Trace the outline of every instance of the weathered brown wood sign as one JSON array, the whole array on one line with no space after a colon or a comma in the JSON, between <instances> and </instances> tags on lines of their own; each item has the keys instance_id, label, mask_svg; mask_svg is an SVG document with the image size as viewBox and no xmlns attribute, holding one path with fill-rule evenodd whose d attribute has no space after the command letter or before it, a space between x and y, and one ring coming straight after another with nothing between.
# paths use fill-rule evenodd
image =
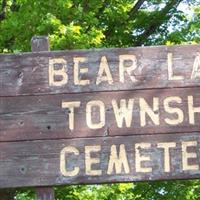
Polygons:
<instances>
[{"instance_id":1,"label":"weathered brown wood sign","mask_svg":"<svg viewBox=\"0 0 200 200\"><path fill-rule=\"evenodd\" d=\"M185 179L200 178L200 45L187 45L185 46L169 46L90 50L53 52L37 52L9 55L0 55L0 79L1 85L0 94L0 188L14 187L58 185L67 184L120 182L165 179Z\"/></svg>"}]
</instances>

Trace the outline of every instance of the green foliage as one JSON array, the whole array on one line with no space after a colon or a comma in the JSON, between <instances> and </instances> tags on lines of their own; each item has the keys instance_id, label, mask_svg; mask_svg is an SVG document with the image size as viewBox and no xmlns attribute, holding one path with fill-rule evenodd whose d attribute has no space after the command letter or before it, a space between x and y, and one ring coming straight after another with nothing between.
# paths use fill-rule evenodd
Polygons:
<instances>
[{"instance_id":1,"label":"green foliage","mask_svg":"<svg viewBox=\"0 0 200 200\"><path fill-rule=\"evenodd\" d=\"M16 193L15 200L35 200L35 192L33 190L27 189L21 189L23 190L18 190Z\"/></svg>"},{"instance_id":2,"label":"green foliage","mask_svg":"<svg viewBox=\"0 0 200 200\"><path fill-rule=\"evenodd\" d=\"M65 49L95 48L102 47L122 47L148 45L191 43L200 43L200 0L151 0L147 1L137 0L0 0L0 52L11 52L30 51L30 41L33 35L49 35L52 50ZM146 182L123 184L77 186L55 187L56 197L57 200L166 200L200 200L200 180L194 180L192 181L168 181ZM35 195L33 191L29 190L18 190L16 196L15 200L31 200L35 199Z\"/></svg>"},{"instance_id":3,"label":"green foliage","mask_svg":"<svg viewBox=\"0 0 200 200\"><path fill-rule=\"evenodd\" d=\"M153 0L149 1L125 0L47 0L0 0L0 52L30 51L30 41L33 35L48 35L50 38L52 50L63 49L97 48L100 47L125 47L129 46L166 44L166 42L176 43L189 42L199 42L199 23L199 6L198 1L170 0ZM193 8L195 12L193 16L188 17L188 13L183 12L184 9L180 10L178 5L186 6L190 6L191 12ZM139 7L137 2L143 2ZM6 2L6 6L3 6L3 2Z\"/></svg>"},{"instance_id":4,"label":"green foliage","mask_svg":"<svg viewBox=\"0 0 200 200\"><path fill-rule=\"evenodd\" d=\"M199 43L200 41L200 6L196 7L194 9L194 14L188 26L188 31L190 34L190 35L189 39L195 41L193 42Z\"/></svg>"},{"instance_id":5,"label":"green foliage","mask_svg":"<svg viewBox=\"0 0 200 200\"><path fill-rule=\"evenodd\" d=\"M136 200L170 200L195 200L199 199L200 195L200 181L161 181L159 182L139 183L134 186L133 192L139 194L138 197L134 198ZM141 188L143 188L143 191L141 191Z\"/></svg>"},{"instance_id":6,"label":"green foliage","mask_svg":"<svg viewBox=\"0 0 200 200\"><path fill-rule=\"evenodd\" d=\"M99 185L77 186L69 186L59 187L55 188L55 192L56 200L200 200L200 180L191 180L189 181L167 181L145 182L134 183L114 184ZM16 200L35 200L34 192L25 190L27 191L23 191L18 192L16 196Z\"/></svg>"}]
</instances>

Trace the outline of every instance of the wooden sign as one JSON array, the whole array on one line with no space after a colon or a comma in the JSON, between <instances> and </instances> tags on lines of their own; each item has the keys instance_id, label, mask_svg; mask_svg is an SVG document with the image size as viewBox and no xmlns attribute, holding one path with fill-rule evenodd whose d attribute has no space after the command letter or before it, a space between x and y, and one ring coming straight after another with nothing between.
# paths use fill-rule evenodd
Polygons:
<instances>
[{"instance_id":1,"label":"wooden sign","mask_svg":"<svg viewBox=\"0 0 200 200\"><path fill-rule=\"evenodd\" d=\"M0 93L0 188L13 187L58 185L69 184L121 182L149 180L178 179L185 179L200 178L200 49L200 45L187 45L185 46L172 46L144 47L121 49L108 49L53 52L37 52L7 55L0 55L0 80L1 84Z\"/></svg>"},{"instance_id":2,"label":"wooden sign","mask_svg":"<svg viewBox=\"0 0 200 200\"><path fill-rule=\"evenodd\" d=\"M1 128L0 141L6 141L34 140L43 139L81 138L86 137L130 135L143 135L148 134L194 132L200 131L200 89L198 88L161 89L111 92L70 94L45 95L33 96L1 97Z\"/></svg>"},{"instance_id":3,"label":"wooden sign","mask_svg":"<svg viewBox=\"0 0 200 200\"><path fill-rule=\"evenodd\" d=\"M38 95L43 94L51 94L74 93L86 92L111 91L145 89L160 88L185 87L193 87L200 86L199 77L199 69L200 49L200 45L187 45L185 46L170 46L144 47L121 49L101 49L72 51L50 52L43 52L25 53L13 55L0 55L0 75L1 85L0 96Z\"/></svg>"},{"instance_id":4,"label":"wooden sign","mask_svg":"<svg viewBox=\"0 0 200 200\"><path fill-rule=\"evenodd\" d=\"M146 180L181 179L186 179L199 178L200 172L199 166L200 150L200 138L199 133L184 133L182 134L149 135L141 136L127 136L86 139L74 139L68 140L64 139L58 140L46 140L19 142L5 142L1 144L0 180L0 187L11 187L38 186L72 184L101 183L136 181Z\"/></svg>"}]
</instances>

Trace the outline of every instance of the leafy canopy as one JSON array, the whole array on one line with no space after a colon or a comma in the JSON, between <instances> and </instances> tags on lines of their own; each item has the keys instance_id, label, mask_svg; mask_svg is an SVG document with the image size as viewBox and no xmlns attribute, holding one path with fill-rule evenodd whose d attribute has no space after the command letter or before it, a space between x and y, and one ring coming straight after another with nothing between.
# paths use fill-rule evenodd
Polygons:
<instances>
[{"instance_id":1,"label":"leafy canopy","mask_svg":"<svg viewBox=\"0 0 200 200\"><path fill-rule=\"evenodd\" d=\"M121 47L173 43L177 44L185 42L199 42L199 28L200 24L199 20L200 10L199 6L200 0L151 0L149 1L141 0L53 0L0 0L0 52L13 51L30 51L30 41L33 35L48 35L51 42L51 49L75 49L101 47ZM188 9L192 10L186 12L184 11Z\"/></svg>"}]
</instances>

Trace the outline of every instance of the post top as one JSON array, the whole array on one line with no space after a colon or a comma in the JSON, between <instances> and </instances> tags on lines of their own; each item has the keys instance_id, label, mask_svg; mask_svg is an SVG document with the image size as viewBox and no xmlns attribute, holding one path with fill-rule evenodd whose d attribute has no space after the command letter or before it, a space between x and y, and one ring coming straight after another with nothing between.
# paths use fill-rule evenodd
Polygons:
<instances>
[{"instance_id":1,"label":"post top","mask_svg":"<svg viewBox=\"0 0 200 200\"><path fill-rule=\"evenodd\" d=\"M48 36L34 36L33 38L32 36L31 42L32 52L45 51L49 51L50 49L49 44L49 40Z\"/></svg>"}]
</instances>

